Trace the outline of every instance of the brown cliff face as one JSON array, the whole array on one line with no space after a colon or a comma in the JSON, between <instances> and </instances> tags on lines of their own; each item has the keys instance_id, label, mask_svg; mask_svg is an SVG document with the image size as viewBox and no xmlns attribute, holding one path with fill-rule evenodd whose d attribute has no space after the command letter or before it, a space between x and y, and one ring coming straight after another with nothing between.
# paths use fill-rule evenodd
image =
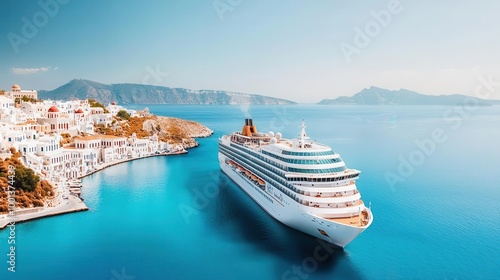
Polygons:
<instances>
[{"instance_id":1,"label":"brown cliff face","mask_svg":"<svg viewBox=\"0 0 500 280\"><path fill-rule=\"evenodd\" d=\"M196 122L177 118L159 116L146 120L143 124L143 130L147 131L151 134L156 133L162 141L167 141L170 143L182 143L185 148L190 148L198 146L198 144L194 138L208 137L213 134L212 130L205 126Z\"/></svg>"},{"instance_id":2,"label":"brown cliff face","mask_svg":"<svg viewBox=\"0 0 500 280\"><path fill-rule=\"evenodd\" d=\"M172 144L182 144L185 149L198 146L198 144L194 138L209 137L213 132L212 130L205 126L196 122L177 118L158 116L151 116L147 117L134 117L129 120L124 120L116 116L112 127L105 127L102 125L97 125L95 128L96 133L101 134L130 137L134 132L138 138L145 138L157 134L160 140Z\"/></svg>"}]
</instances>

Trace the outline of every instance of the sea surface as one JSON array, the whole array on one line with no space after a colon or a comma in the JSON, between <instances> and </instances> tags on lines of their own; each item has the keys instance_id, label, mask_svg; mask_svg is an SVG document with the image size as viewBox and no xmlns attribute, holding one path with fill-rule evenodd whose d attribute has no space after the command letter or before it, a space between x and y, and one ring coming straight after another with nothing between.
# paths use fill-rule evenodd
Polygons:
<instances>
[{"instance_id":1,"label":"sea surface","mask_svg":"<svg viewBox=\"0 0 500 280\"><path fill-rule=\"evenodd\" d=\"M0 231L0 279L105 279L109 280L176 279L500 279L500 106L475 107L470 104L456 107L426 106L330 106L308 105L278 106L187 106L147 105L155 115L180 117L200 122L214 130L214 136L198 140L201 145L185 155L142 159L112 167L84 179L83 197L90 211L43 219L16 225L16 273L7 271L8 230ZM269 216L241 190L218 170L217 145L219 136L241 129L245 117L252 117L258 130L280 132L289 139L297 136L302 119L306 121L308 135L339 153L348 166L363 171L357 184L365 203L370 205L375 217L373 225L342 250L323 247L313 238L282 225Z\"/></svg>"}]
</instances>

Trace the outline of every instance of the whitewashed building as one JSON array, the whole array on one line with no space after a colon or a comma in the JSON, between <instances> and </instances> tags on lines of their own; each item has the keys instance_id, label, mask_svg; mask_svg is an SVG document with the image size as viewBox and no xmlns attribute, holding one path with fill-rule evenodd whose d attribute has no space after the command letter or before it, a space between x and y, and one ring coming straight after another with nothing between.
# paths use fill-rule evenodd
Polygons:
<instances>
[{"instance_id":1,"label":"whitewashed building","mask_svg":"<svg viewBox=\"0 0 500 280\"><path fill-rule=\"evenodd\" d=\"M30 98L37 99L38 98L36 90L21 90L20 86L16 84L14 84L11 89L11 91L7 92L6 95L7 95L14 100L16 99L14 98L21 98L25 97L25 96Z\"/></svg>"},{"instance_id":2,"label":"whitewashed building","mask_svg":"<svg viewBox=\"0 0 500 280\"><path fill-rule=\"evenodd\" d=\"M14 102L14 100L5 96L6 95L2 95L1 97L0 95L0 109L8 109L13 108L15 107Z\"/></svg>"}]
</instances>

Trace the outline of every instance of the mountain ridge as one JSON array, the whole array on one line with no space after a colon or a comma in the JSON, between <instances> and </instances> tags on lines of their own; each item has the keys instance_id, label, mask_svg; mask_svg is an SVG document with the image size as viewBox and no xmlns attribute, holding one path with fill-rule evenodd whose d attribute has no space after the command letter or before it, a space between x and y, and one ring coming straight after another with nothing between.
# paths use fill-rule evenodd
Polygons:
<instances>
[{"instance_id":1,"label":"mountain ridge","mask_svg":"<svg viewBox=\"0 0 500 280\"><path fill-rule=\"evenodd\" d=\"M324 99L317 103L321 105L458 105L468 101L475 100L476 104L480 106L488 106L500 104L500 100L488 100L475 97L458 94L444 95L425 95L407 89L393 90L389 90L373 86L369 88L365 88L352 96L341 96L334 99Z\"/></svg>"},{"instance_id":2,"label":"mountain ridge","mask_svg":"<svg viewBox=\"0 0 500 280\"><path fill-rule=\"evenodd\" d=\"M118 102L120 104L206 104L235 105L244 104L267 105L281 105L296 104L296 102L290 100L272 97L256 94L251 94L220 90L197 90L182 88L174 88L163 86L149 85L129 83L109 84L105 84L93 81L82 79L74 79L69 82L53 90L39 90L39 97L47 99L68 100L73 98L84 99L94 99L102 103Z\"/></svg>"}]
</instances>

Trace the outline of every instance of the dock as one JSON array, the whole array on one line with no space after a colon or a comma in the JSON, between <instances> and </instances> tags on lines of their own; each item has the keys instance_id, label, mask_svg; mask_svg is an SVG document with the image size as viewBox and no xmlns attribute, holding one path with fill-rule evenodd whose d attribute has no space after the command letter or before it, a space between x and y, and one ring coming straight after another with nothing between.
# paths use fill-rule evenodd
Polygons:
<instances>
[{"instance_id":1,"label":"dock","mask_svg":"<svg viewBox=\"0 0 500 280\"><path fill-rule=\"evenodd\" d=\"M78 196L70 195L67 199L63 199L59 205L52 207L43 207L22 209L18 211L16 211L14 216L10 216L6 214L0 215L0 229L6 228L11 222L20 223L34 220L46 217L54 216L77 212L85 211L89 210L89 209Z\"/></svg>"}]
</instances>

